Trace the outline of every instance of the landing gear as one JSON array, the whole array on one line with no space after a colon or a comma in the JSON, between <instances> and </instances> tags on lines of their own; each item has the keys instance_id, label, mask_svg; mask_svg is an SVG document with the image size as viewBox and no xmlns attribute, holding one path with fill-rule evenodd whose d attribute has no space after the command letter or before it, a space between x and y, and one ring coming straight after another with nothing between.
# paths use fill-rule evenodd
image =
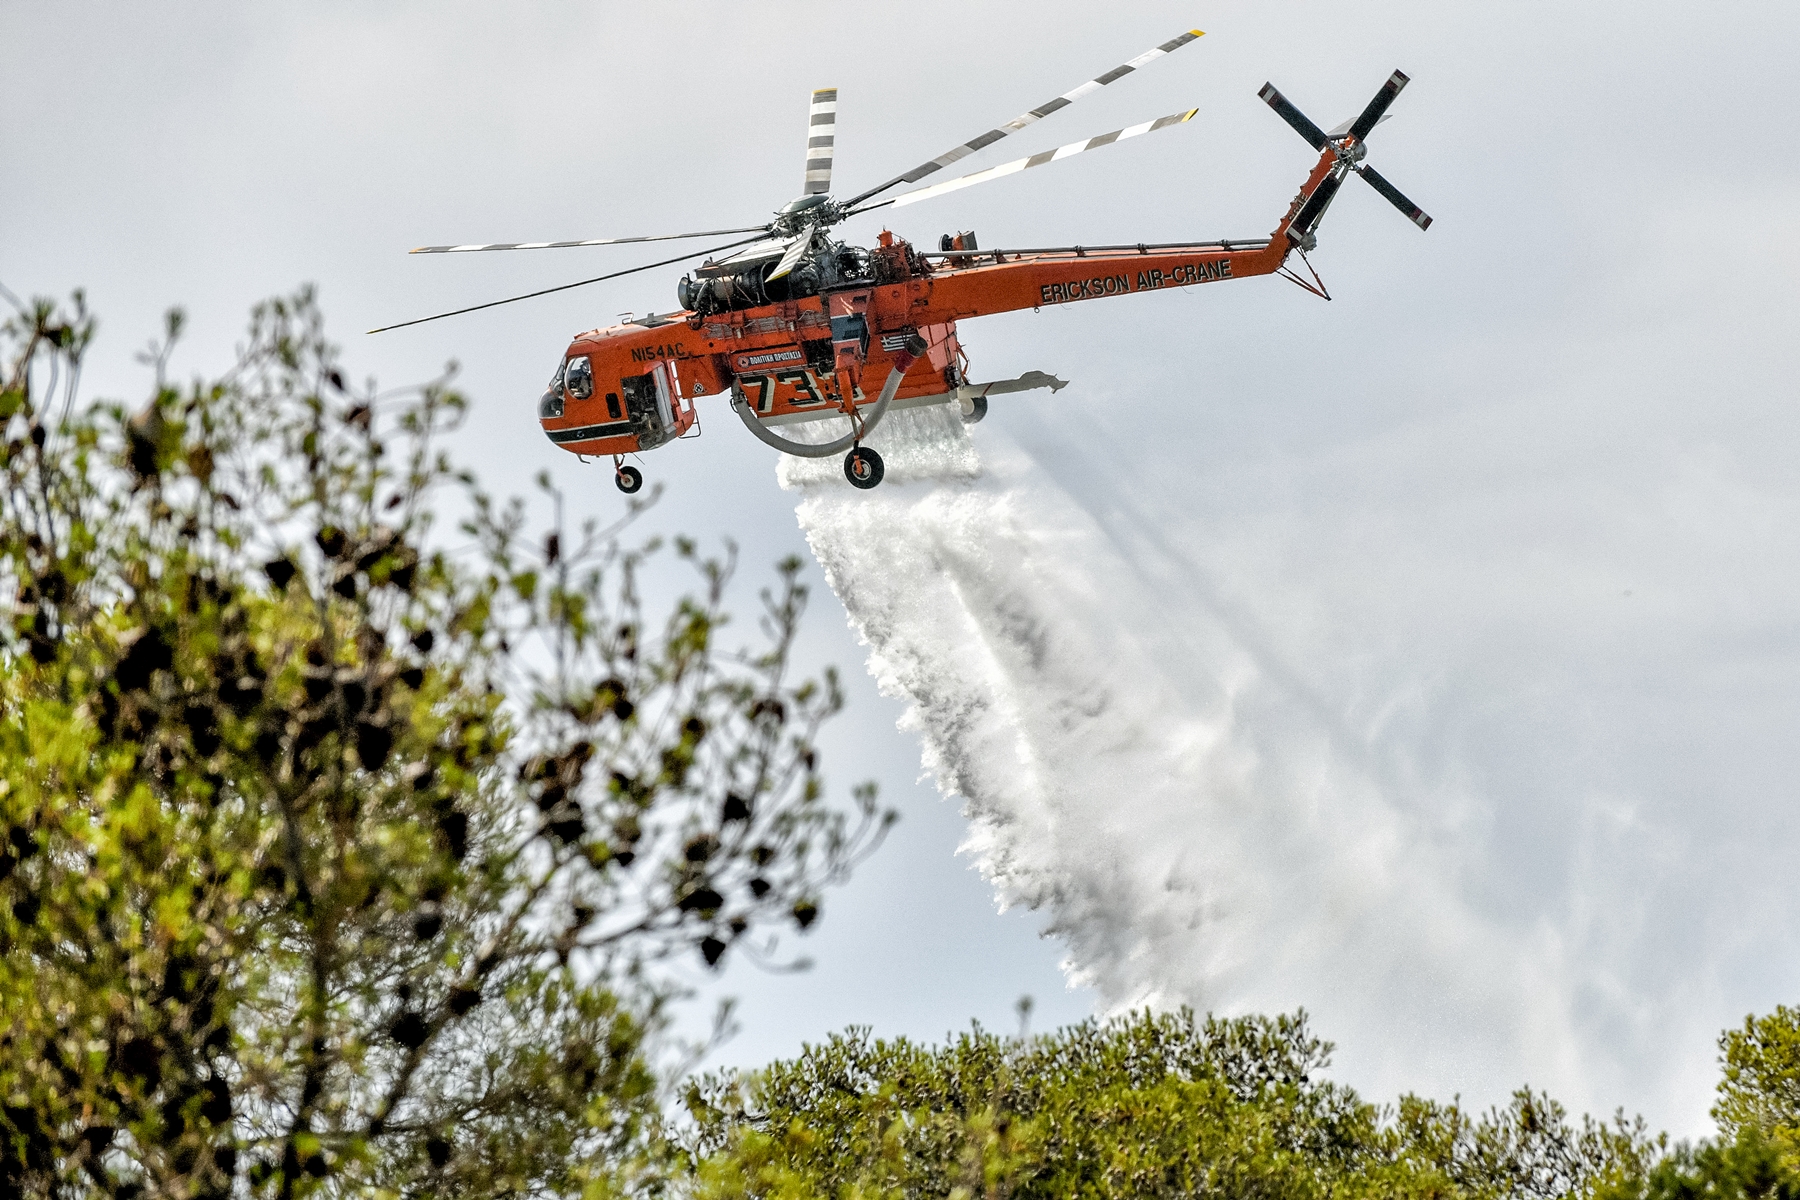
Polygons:
<instances>
[{"instance_id":1,"label":"landing gear","mask_svg":"<svg viewBox=\"0 0 1800 1200\"><path fill-rule=\"evenodd\" d=\"M615 479L616 484L620 491L627 494L637 493L643 485L643 477L640 471L631 465L621 465L616 468Z\"/></svg>"},{"instance_id":2,"label":"landing gear","mask_svg":"<svg viewBox=\"0 0 1800 1200\"><path fill-rule=\"evenodd\" d=\"M985 394L977 394L962 402L961 413L963 423L967 425L978 423L988 414L988 401Z\"/></svg>"},{"instance_id":3,"label":"landing gear","mask_svg":"<svg viewBox=\"0 0 1800 1200\"><path fill-rule=\"evenodd\" d=\"M855 447L847 455L844 462L845 475L851 484L860 489L871 489L880 483L884 475L884 465L879 455L872 449L865 447Z\"/></svg>"}]
</instances>

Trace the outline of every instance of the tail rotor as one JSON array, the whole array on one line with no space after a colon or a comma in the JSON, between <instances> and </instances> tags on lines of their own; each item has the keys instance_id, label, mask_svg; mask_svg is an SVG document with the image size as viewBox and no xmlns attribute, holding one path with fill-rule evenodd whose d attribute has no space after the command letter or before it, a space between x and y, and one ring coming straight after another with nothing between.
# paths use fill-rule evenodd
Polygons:
<instances>
[{"instance_id":1,"label":"tail rotor","mask_svg":"<svg viewBox=\"0 0 1800 1200\"><path fill-rule=\"evenodd\" d=\"M1429 228L1432 218L1371 167L1362 164L1367 152L1366 139L1378 123L1386 119L1387 111L1410 78L1396 69L1355 120L1326 134L1269 83L1258 95L1316 150L1334 152L1337 162L1330 174L1320 181L1295 215L1288 228L1288 236L1305 249L1314 243L1313 232L1348 174L1354 172L1423 231Z\"/></svg>"}]
</instances>

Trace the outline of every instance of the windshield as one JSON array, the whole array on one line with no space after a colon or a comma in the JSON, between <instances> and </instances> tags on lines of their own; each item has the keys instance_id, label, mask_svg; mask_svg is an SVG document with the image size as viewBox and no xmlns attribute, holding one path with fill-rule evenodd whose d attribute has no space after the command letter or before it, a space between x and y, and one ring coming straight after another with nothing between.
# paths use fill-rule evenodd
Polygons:
<instances>
[{"instance_id":1,"label":"windshield","mask_svg":"<svg viewBox=\"0 0 1800 1200\"><path fill-rule=\"evenodd\" d=\"M591 363L586 356L577 356L568 359L564 371L564 384L569 397L576 399L588 399L593 393L593 377Z\"/></svg>"}]
</instances>

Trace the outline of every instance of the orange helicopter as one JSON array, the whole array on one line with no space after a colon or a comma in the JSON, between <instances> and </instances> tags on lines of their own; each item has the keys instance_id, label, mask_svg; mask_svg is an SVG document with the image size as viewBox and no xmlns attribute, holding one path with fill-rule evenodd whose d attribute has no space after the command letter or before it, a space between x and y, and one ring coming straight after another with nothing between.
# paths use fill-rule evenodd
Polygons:
<instances>
[{"instance_id":1,"label":"orange helicopter","mask_svg":"<svg viewBox=\"0 0 1800 1200\"><path fill-rule=\"evenodd\" d=\"M830 230L845 219L888 206L900 207L1187 122L1198 111L1190 109L877 201L896 186L915 183L1202 37L1193 29L915 168L840 202L830 195L838 90L812 93L803 192L764 225L661 236L553 242L421 247L411 253L453 253L580 247L749 234L744 240L574 283L372 330L382 332L703 257L704 263L678 282L679 309L575 335L538 406L539 421L551 442L582 457L612 457L618 488L630 494L642 487L642 474L624 456L656 448L697 430L696 398L724 393L750 433L783 453L812 457L844 456L845 475L858 488L873 488L883 477L882 459L864 442L892 408L955 403L968 424L984 417L991 396L1067 384L1041 371L987 384L970 382L957 322L978 316L1278 273L1329 300L1315 271L1309 283L1287 266L1288 255L1314 249L1316 228L1347 174L1358 174L1423 230L1432 220L1365 162L1367 138L1409 79L1397 69L1356 119L1324 133L1269 84L1258 94L1320 154L1277 227L1267 239L983 250L971 231L944 235L936 251L922 251L884 229L871 249L832 239ZM775 431L785 424L846 418L849 431L834 440L800 443Z\"/></svg>"}]
</instances>

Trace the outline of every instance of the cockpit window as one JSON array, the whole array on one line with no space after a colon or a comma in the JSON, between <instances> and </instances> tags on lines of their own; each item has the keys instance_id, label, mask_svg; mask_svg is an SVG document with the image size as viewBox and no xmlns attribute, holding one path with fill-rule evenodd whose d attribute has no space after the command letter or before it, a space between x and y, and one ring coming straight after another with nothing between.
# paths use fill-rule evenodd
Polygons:
<instances>
[{"instance_id":1,"label":"cockpit window","mask_svg":"<svg viewBox=\"0 0 1800 1200\"><path fill-rule=\"evenodd\" d=\"M561 418L564 411L564 397L563 384L567 363L560 360L557 369L540 400L538 408L539 419Z\"/></svg>"},{"instance_id":2,"label":"cockpit window","mask_svg":"<svg viewBox=\"0 0 1800 1200\"><path fill-rule=\"evenodd\" d=\"M584 356L576 356L567 360L564 372L564 385L569 396L575 399L587 399L593 394L593 374L590 360Z\"/></svg>"}]
</instances>

